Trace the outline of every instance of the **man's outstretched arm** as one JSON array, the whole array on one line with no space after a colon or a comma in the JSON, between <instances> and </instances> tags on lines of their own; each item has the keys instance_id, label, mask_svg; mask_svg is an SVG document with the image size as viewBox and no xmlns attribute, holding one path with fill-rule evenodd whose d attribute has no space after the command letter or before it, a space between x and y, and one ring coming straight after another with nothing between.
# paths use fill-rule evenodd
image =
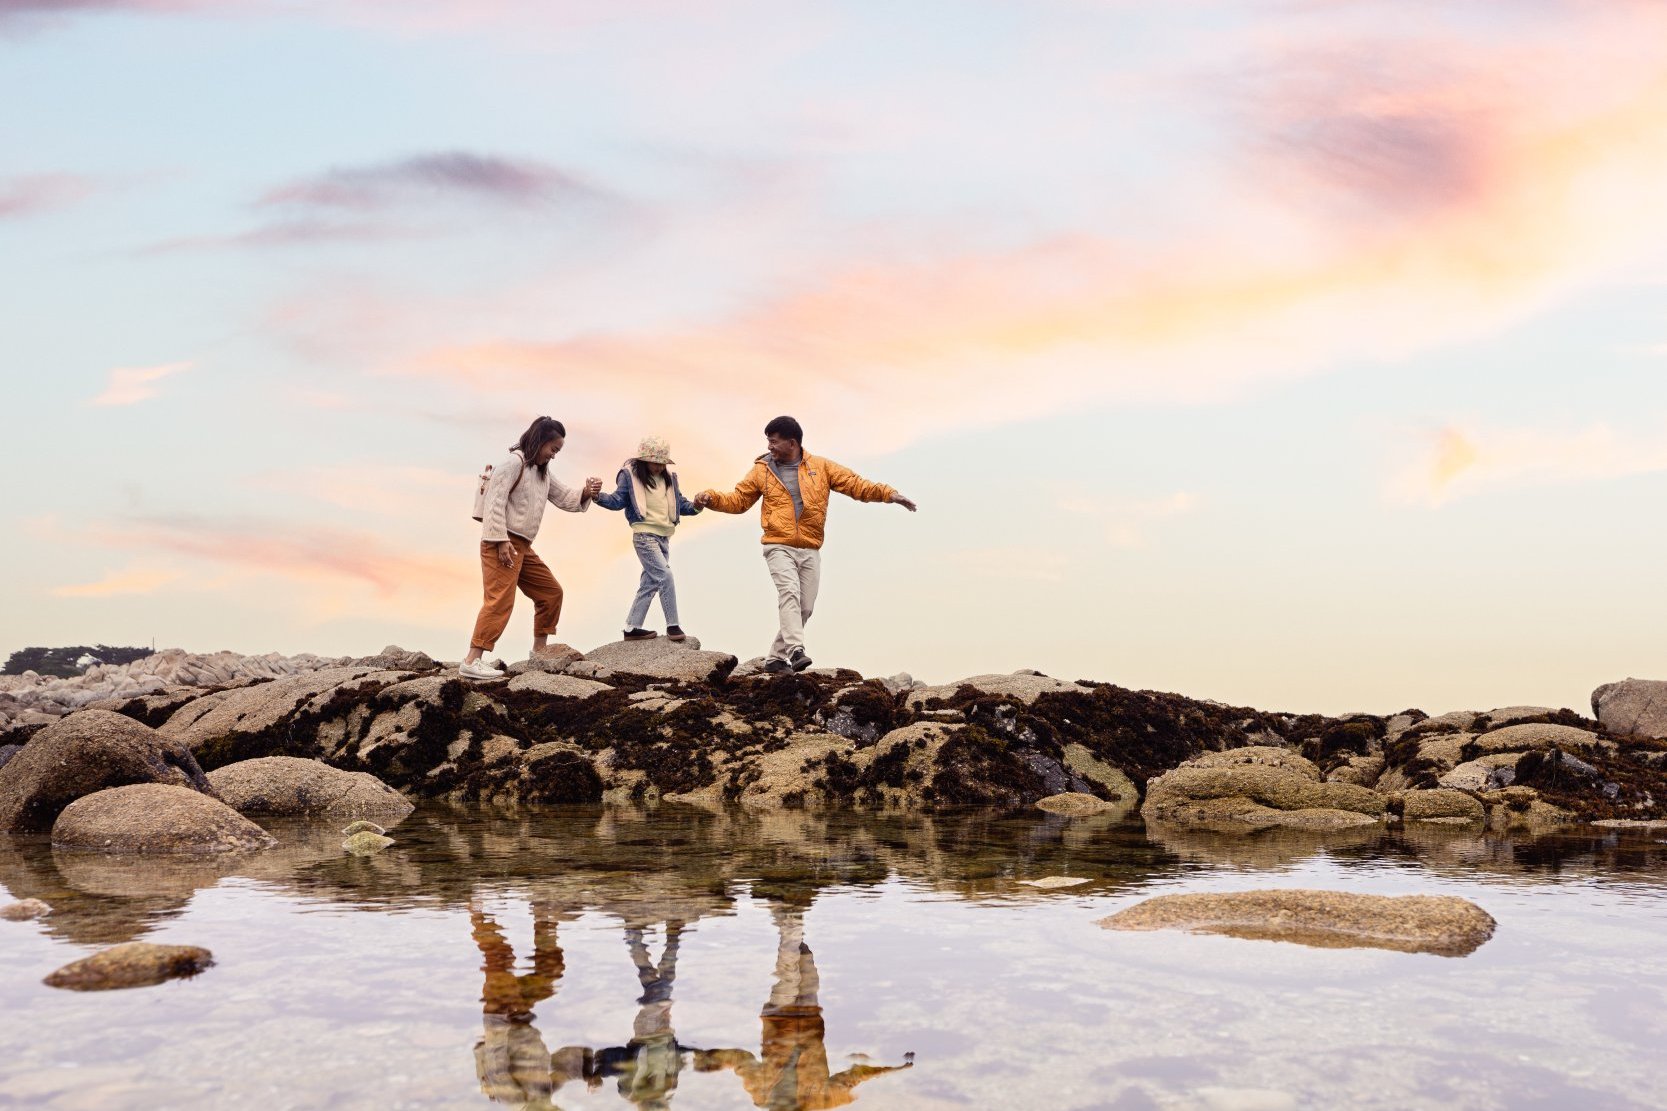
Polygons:
<instances>
[{"instance_id":1,"label":"man's outstretched arm","mask_svg":"<svg viewBox=\"0 0 1667 1111\"><path fill-rule=\"evenodd\" d=\"M720 512L735 514L744 512L756 503L762 495L761 465L757 465L737 484L733 491L727 493L708 489L697 494L693 504L699 508L711 508Z\"/></svg>"},{"instance_id":2,"label":"man's outstretched arm","mask_svg":"<svg viewBox=\"0 0 1667 1111\"><path fill-rule=\"evenodd\" d=\"M829 460L826 463L830 488L855 500L869 502L887 502L900 505L912 512L918 510L915 503L890 486L865 479L848 468Z\"/></svg>"}]
</instances>

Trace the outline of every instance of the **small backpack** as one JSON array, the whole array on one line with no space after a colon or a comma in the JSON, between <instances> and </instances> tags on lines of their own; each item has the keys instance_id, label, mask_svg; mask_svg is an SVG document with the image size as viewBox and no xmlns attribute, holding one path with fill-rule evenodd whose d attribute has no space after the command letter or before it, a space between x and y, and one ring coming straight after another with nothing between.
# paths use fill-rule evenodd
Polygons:
<instances>
[{"instance_id":1,"label":"small backpack","mask_svg":"<svg viewBox=\"0 0 1667 1111\"><path fill-rule=\"evenodd\" d=\"M486 495L494 469L491 464L486 464L479 477L479 483L474 497L472 519L478 522L483 521L486 508ZM524 463L510 488L508 496L512 496L526 470Z\"/></svg>"}]
</instances>

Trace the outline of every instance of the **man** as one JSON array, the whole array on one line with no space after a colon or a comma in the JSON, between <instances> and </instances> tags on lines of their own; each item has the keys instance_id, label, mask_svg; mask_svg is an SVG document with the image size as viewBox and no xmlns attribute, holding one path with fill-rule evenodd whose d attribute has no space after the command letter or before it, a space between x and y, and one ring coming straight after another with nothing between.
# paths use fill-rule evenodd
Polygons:
<instances>
[{"instance_id":1,"label":"man","mask_svg":"<svg viewBox=\"0 0 1667 1111\"><path fill-rule=\"evenodd\" d=\"M763 553L778 595L779 629L764 668L771 673L802 671L813 663L804 647L803 626L812 613L820 579L820 555L830 491L837 491L858 501L891 502L915 513L917 505L887 485L869 481L833 461L802 451L803 429L793 417L781 415L765 425L767 452L758 458L748 475L729 494L707 489L696 496L695 505L725 513L740 514L762 499Z\"/></svg>"}]
</instances>

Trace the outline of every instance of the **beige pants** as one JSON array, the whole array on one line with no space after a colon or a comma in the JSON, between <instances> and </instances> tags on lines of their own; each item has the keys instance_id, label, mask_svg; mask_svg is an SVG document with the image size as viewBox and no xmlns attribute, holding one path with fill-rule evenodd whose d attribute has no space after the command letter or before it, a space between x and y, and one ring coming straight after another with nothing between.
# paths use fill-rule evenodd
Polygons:
<instances>
[{"instance_id":1,"label":"beige pants","mask_svg":"<svg viewBox=\"0 0 1667 1111\"><path fill-rule=\"evenodd\" d=\"M804 625L812 615L820 580L820 550L793 547L785 545L768 545L763 548L765 560L778 595L779 630L771 648L770 657L785 660L791 651L804 645Z\"/></svg>"}]
</instances>

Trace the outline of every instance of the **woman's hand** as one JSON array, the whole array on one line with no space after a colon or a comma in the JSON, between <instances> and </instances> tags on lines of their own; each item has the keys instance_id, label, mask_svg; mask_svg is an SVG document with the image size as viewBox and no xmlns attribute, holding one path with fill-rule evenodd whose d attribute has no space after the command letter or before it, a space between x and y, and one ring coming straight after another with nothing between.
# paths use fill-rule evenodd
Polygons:
<instances>
[{"instance_id":1,"label":"woman's hand","mask_svg":"<svg viewBox=\"0 0 1667 1111\"><path fill-rule=\"evenodd\" d=\"M584 484L583 491L583 496L587 498L593 498L600 494L603 484L602 478L594 477L587 478Z\"/></svg>"},{"instance_id":2,"label":"woman's hand","mask_svg":"<svg viewBox=\"0 0 1667 1111\"><path fill-rule=\"evenodd\" d=\"M506 568L514 567L516 552L513 544L507 540L497 543L497 553L500 564Z\"/></svg>"}]
</instances>

